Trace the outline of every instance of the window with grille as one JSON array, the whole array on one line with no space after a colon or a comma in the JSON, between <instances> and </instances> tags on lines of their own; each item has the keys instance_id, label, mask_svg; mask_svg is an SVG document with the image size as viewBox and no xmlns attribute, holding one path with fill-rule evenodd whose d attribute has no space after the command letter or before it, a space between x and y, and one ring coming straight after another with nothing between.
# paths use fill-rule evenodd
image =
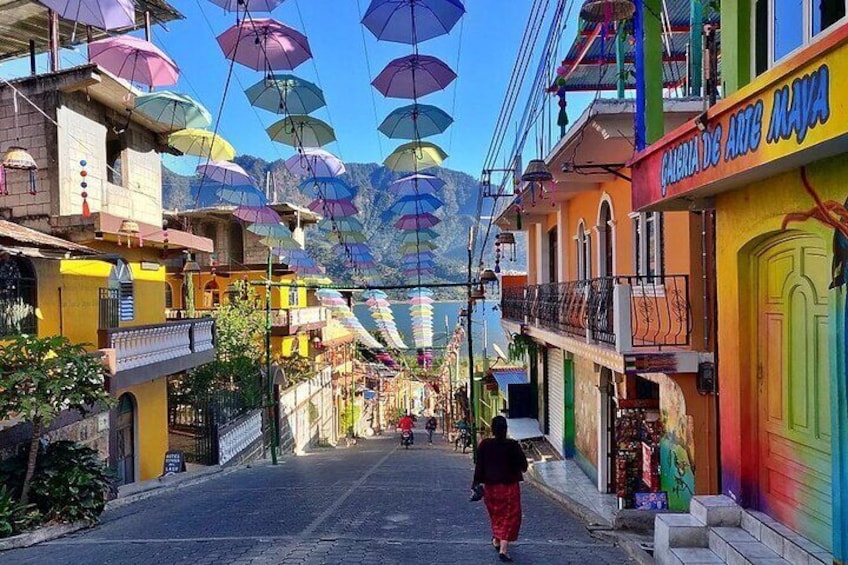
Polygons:
<instances>
[{"instance_id":1,"label":"window with grille","mask_svg":"<svg viewBox=\"0 0 848 565\"><path fill-rule=\"evenodd\" d=\"M37 305L37 283L34 270L31 264L27 259L16 257L10 257L0 262L0 337L5 337L22 334L37 334L37 318L35 312Z\"/></svg>"}]
</instances>

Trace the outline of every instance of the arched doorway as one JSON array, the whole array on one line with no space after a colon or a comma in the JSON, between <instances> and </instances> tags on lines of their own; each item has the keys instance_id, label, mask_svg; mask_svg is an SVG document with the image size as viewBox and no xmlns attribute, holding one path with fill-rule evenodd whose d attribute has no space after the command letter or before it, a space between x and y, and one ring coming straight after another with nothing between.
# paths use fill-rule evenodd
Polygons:
<instances>
[{"instance_id":1,"label":"arched doorway","mask_svg":"<svg viewBox=\"0 0 848 565\"><path fill-rule=\"evenodd\" d=\"M119 399L117 409L117 420L115 437L116 445L116 468L119 484L127 484L135 481L135 426L136 404L133 395L125 392Z\"/></svg>"},{"instance_id":2,"label":"arched doorway","mask_svg":"<svg viewBox=\"0 0 848 565\"><path fill-rule=\"evenodd\" d=\"M611 223L612 219L612 214L610 205L608 200L602 201L599 213L598 229L599 239L599 263L598 276L603 277L607 277L613 275L613 268L614 264L613 255L614 244L613 240Z\"/></svg>"},{"instance_id":3,"label":"arched doorway","mask_svg":"<svg viewBox=\"0 0 848 565\"><path fill-rule=\"evenodd\" d=\"M752 255L754 330L751 334L752 368L752 409L756 410L756 433L752 439L757 447L757 507L828 549L832 545L832 493L830 383L828 347L828 286L830 275L830 262L823 241L817 236L800 232L789 232L770 238L755 249Z\"/></svg>"}]
</instances>

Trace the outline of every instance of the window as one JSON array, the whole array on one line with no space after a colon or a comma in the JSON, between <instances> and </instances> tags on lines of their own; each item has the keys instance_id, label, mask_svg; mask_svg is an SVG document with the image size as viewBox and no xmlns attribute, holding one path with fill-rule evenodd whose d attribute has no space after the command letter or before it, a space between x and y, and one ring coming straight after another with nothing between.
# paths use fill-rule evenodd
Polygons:
<instances>
[{"instance_id":1,"label":"window","mask_svg":"<svg viewBox=\"0 0 848 565\"><path fill-rule=\"evenodd\" d=\"M549 267L549 282L554 283L558 282L558 245L557 241L558 230L556 226L548 232L548 249L549 257L548 255Z\"/></svg>"},{"instance_id":2,"label":"window","mask_svg":"<svg viewBox=\"0 0 848 565\"><path fill-rule=\"evenodd\" d=\"M815 36L831 27L846 16L846 0L751 0L755 2L754 21L755 72L760 74L791 53L814 40Z\"/></svg>"},{"instance_id":3,"label":"window","mask_svg":"<svg viewBox=\"0 0 848 565\"><path fill-rule=\"evenodd\" d=\"M28 260L16 257L8 257L0 263L0 337L6 337L21 334L32 334L37 333L37 318L35 313L37 293L37 284L33 267Z\"/></svg>"},{"instance_id":4,"label":"window","mask_svg":"<svg viewBox=\"0 0 848 565\"><path fill-rule=\"evenodd\" d=\"M123 322L134 320L134 289L132 275L130 268L127 262L119 258L116 264L112 269L109 279L109 289L117 290L119 320Z\"/></svg>"},{"instance_id":5,"label":"window","mask_svg":"<svg viewBox=\"0 0 848 565\"><path fill-rule=\"evenodd\" d=\"M289 307L295 307L299 306L299 296L298 287L292 285L289 289Z\"/></svg>"},{"instance_id":6,"label":"window","mask_svg":"<svg viewBox=\"0 0 848 565\"><path fill-rule=\"evenodd\" d=\"M633 249L635 270L637 275L650 277L661 276L664 270L664 250L663 217L660 212L633 214L633 238L634 244Z\"/></svg>"},{"instance_id":7,"label":"window","mask_svg":"<svg viewBox=\"0 0 848 565\"><path fill-rule=\"evenodd\" d=\"M228 264L233 265L240 265L244 263L244 244L243 229L241 225L235 222L230 225L229 252Z\"/></svg>"},{"instance_id":8,"label":"window","mask_svg":"<svg viewBox=\"0 0 848 565\"><path fill-rule=\"evenodd\" d=\"M220 306L220 290L216 280L212 280L206 284L204 288L204 307L209 308L214 308Z\"/></svg>"},{"instance_id":9,"label":"window","mask_svg":"<svg viewBox=\"0 0 848 565\"><path fill-rule=\"evenodd\" d=\"M124 186L122 160L123 162L124 143L120 136L116 134L110 129L107 130L106 147L107 181L112 184L119 186Z\"/></svg>"},{"instance_id":10,"label":"window","mask_svg":"<svg viewBox=\"0 0 848 565\"><path fill-rule=\"evenodd\" d=\"M577 245L577 257L578 261L577 268L577 280L586 280L591 279L592 273L591 257L592 255L591 234L586 230L583 222L581 221L578 226L578 232L576 237Z\"/></svg>"},{"instance_id":11,"label":"window","mask_svg":"<svg viewBox=\"0 0 848 565\"><path fill-rule=\"evenodd\" d=\"M172 289L170 284L166 282L165 285L165 309L173 309L173 294Z\"/></svg>"},{"instance_id":12,"label":"window","mask_svg":"<svg viewBox=\"0 0 848 565\"><path fill-rule=\"evenodd\" d=\"M614 258L614 246L612 228L612 214L610 205L608 201L604 200L601 204L599 215L598 231L599 239L599 258L598 275L601 277L607 277L613 275Z\"/></svg>"}]
</instances>

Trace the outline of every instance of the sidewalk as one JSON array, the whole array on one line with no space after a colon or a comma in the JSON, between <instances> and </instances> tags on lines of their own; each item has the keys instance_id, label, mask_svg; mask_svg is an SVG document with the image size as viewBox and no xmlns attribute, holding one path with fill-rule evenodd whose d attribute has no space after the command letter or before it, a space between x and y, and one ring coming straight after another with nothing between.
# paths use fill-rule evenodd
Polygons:
<instances>
[{"instance_id":1,"label":"sidewalk","mask_svg":"<svg viewBox=\"0 0 848 565\"><path fill-rule=\"evenodd\" d=\"M613 527L617 506L616 495L600 493L595 485L572 460L534 462L528 472L528 478L585 520L591 526Z\"/></svg>"}]
</instances>

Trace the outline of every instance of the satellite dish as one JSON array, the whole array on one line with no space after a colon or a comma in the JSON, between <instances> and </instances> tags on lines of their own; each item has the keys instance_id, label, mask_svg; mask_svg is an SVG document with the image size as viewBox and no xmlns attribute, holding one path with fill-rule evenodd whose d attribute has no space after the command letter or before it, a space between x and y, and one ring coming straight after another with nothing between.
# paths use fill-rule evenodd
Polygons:
<instances>
[{"instance_id":1,"label":"satellite dish","mask_svg":"<svg viewBox=\"0 0 848 565\"><path fill-rule=\"evenodd\" d=\"M493 347L499 358L505 362L509 361L506 355L498 344L494 343L493 342Z\"/></svg>"}]
</instances>

